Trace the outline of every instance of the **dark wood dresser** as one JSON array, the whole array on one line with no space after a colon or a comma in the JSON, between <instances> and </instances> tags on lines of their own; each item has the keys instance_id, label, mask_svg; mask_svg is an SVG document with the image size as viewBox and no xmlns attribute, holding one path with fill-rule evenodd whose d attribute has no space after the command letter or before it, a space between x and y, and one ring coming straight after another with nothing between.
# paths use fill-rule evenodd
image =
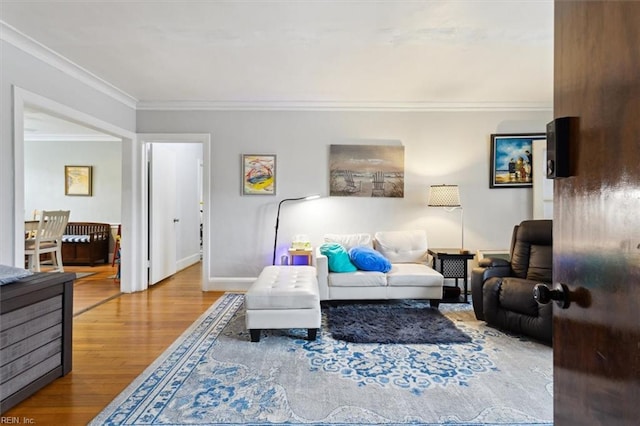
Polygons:
<instances>
[{"instance_id":1,"label":"dark wood dresser","mask_svg":"<svg viewBox=\"0 0 640 426\"><path fill-rule=\"evenodd\" d=\"M15 282L0 286L0 413L3 413L56 379L65 375L72 370L73 283L75 279L75 273L38 273Z\"/></svg>"}]
</instances>

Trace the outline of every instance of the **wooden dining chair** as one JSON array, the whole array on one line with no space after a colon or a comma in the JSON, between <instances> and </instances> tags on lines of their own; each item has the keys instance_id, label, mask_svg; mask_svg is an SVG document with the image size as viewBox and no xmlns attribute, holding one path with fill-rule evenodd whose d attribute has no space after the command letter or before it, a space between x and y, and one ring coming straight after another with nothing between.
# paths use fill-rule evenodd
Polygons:
<instances>
[{"instance_id":1,"label":"wooden dining chair","mask_svg":"<svg viewBox=\"0 0 640 426\"><path fill-rule=\"evenodd\" d=\"M28 268L34 272L41 272L41 264L40 255L50 253L54 271L64 272L61 249L62 245L62 237L69 219L70 211L43 211L40 216L37 230L35 236L25 240L25 253L28 257Z\"/></svg>"}]
</instances>

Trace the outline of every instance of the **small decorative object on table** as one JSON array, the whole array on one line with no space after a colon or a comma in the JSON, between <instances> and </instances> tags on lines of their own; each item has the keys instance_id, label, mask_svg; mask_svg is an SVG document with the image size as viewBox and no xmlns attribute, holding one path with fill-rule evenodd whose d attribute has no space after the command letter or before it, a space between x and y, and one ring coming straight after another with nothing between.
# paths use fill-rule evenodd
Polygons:
<instances>
[{"instance_id":1,"label":"small decorative object on table","mask_svg":"<svg viewBox=\"0 0 640 426\"><path fill-rule=\"evenodd\" d=\"M444 286L443 291L445 298L450 294L457 299L458 302L468 303L468 267L467 262L475 257L468 252L464 253L459 249L434 249L428 249L428 253L433 257L433 263L432 267L439 272L446 278L454 278L456 285L449 290L449 286ZM460 290L453 290L458 288L458 280L463 279L463 298L459 297Z\"/></svg>"},{"instance_id":2,"label":"small decorative object on table","mask_svg":"<svg viewBox=\"0 0 640 426\"><path fill-rule=\"evenodd\" d=\"M291 246L288 251L290 263L290 265L295 265L294 261L294 257L299 256L307 258L305 265L312 265L312 249L310 241L307 235L301 234L294 236Z\"/></svg>"},{"instance_id":3,"label":"small decorative object on table","mask_svg":"<svg viewBox=\"0 0 640 426\"><path fill-rule=\"evenodd\" d=\"M312 247L309 239L307 235L301 234L299 234L294 236L291 246L292 249L297 250L301 250L310 251Z\"/></svg>"}]
</instances>

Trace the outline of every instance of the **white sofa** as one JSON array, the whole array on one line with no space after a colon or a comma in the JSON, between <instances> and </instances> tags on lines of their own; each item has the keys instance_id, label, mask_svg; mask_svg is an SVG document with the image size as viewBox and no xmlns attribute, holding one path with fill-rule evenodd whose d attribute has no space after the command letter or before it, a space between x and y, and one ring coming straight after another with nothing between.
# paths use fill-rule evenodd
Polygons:
<instances>
[{"instance_id":1,"label":"white sofa","mask_svg":"<svg viewBox=\"0 0 640 426\"><path fill-rule=\"evenodd\" d=\"M374 248L391 262L392 268L388 273L367 271L345 272L338 273L329 271L327 257L320 252L320 247L316 250L315 258L320 296L320 300L389 299L429 299L431 306L437 307L443 296L444 276L429 266L427 236L425 231L416 230L414 231L399 231L377 232L373 235L364 233L352 234L328 234L324 236L324 242L341 244L347 251L355 246L365 246Z\"/></svg>"}]
</instances>

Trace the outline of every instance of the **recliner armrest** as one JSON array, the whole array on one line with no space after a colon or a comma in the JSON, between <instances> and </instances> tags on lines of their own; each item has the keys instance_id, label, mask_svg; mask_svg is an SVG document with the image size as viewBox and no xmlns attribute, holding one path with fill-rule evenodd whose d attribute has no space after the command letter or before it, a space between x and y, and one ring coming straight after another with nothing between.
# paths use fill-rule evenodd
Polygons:
<instances>
[{"instance_id":1,"label":"recliner armrest","mask_svg":"<svg viewBox=\"0 0 640 426\"><path fill-rule=\"evenodd\" d=\"M480 266L472 269L471 274L471 297L475 315L478 320L484 320L483 295L483 287L486 280L492 277L503 277L511 275L511 270L509 262L503 259L497 258L486 258L479 261Z\"/></svg>"},{"instance_id":2,"label":"recliner armrest","mask_svg":"<svg viewBox=\"0 0 640 426\"><path fill-rule=\"evenodd\" d=\"M498 267L505 266L510 267L510 263L506 259L500 258L485 257L478 262L479 267Z\"/></svg>"},{"instance_id":3,"label":"recliner armrest","mask_svg":"<svg viewBox=\"0 0 640 426\"><path fill-rule=\"evenodd\" d=\"M483 300L484 318L487 323L518 333L523 333L534 337L548 343L552 342L552 304L541 305L536 302L533 296L533 288L540 281L511 277L498 277L487 280L483 288Z\"/></svg>"},{"instance_id":4,"label":"recliner armrest","mask_svg":"<svg viewBox=\"0 0 640 426\"><path fill-rule=\"evenodd\" d=\"M482 277L482 281L485 281L490 278L495 277L508 277L512 275L511 268L509 264L505 265L486 267L481 267L473 268L472 274L479 273Z\"/></svg>"}]
</instances>

